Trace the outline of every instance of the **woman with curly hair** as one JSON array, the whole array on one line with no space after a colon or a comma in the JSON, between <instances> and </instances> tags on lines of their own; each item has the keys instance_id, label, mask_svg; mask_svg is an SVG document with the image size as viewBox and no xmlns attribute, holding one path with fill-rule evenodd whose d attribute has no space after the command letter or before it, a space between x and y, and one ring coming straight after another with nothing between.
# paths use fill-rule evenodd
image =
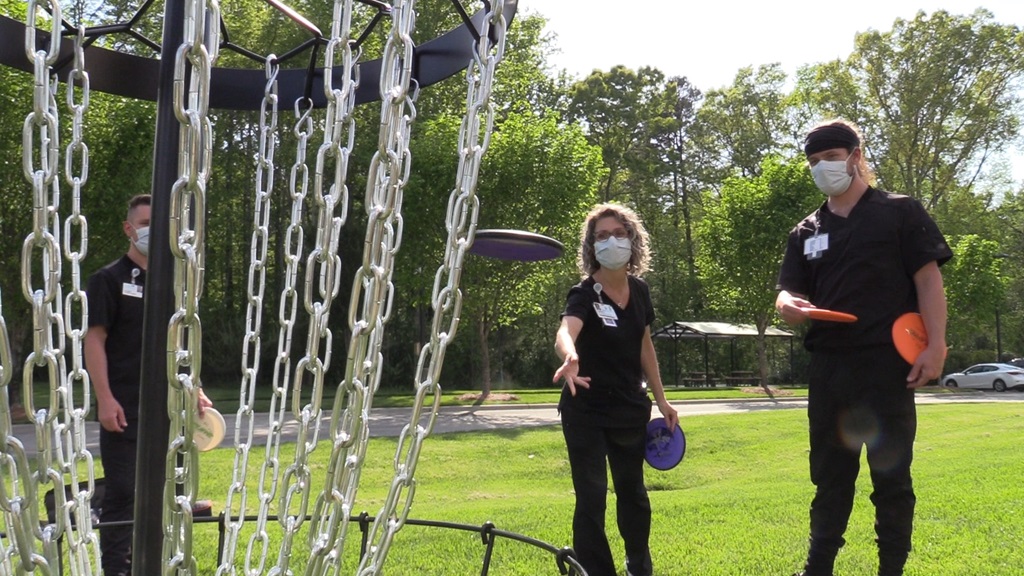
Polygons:
<instances>
[{"instance_id":1,"label":"woman with curly hair","mask_svg":"<svg viewBox=\"0 0 1024 576\"><path fill-rule=\"evenodd\" d=\"M605 517L609 467L616 495L617 524L625 545L626 571L631 576L648 576L653 572L649 543L651 508L643 477L646 430L651 414L650 390L670 429L678 424L677 412L665 398L650 330L654 314L648 285L641 279L650 259L647 231L634 211L620 204L600 204L590 211L581 230L578 264L584 279L570 290L554 346L563 363L554 375L553 381L565 380L559 407L576 497L573 521L573 545L580 563L590 576L613 576L617 573L605 531Z\"/></svg>"}]
</instances>

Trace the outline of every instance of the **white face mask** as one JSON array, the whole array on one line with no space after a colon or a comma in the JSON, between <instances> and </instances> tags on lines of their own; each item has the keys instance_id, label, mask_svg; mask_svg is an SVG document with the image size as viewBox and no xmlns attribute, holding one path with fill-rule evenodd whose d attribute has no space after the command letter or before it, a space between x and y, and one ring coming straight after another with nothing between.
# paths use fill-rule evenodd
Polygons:
<instances>
[{"instance_id":1,"label":"white face mask","mask_svg":"<svg viewBox=\"0 0 1024 576\"><path fill-rule=\"evenodd\" d=\"M618 270L628 263L632 254L632 243L630 238L621 238L609 237L607 239L595 242L595 256L601 267L613 270Z\"/></svg>"},{"instance_id":2,"label":"white face mask","mask_svg":"<svg viewBox=\"0 0 1024 576\"><path fill-rule=\"evenodd\" d=\"M817 187L825 194L830 197L840 195L846 191L850 187L853 177L849 170L847 163L852 154L846 160L826 161L823 160L811 167L812 176Z\"/></svg>"},{"instance_id":3,"label":"white face mask","mask_svg":"<svg viewBox=\"0 0 1024 576\"><path fill-rule=\"evenodd\" d=\"M132 241L138 251L144 256L148 256L149 232L149 225L144 227L136 228L137 240Z\"/></svg>"}]
</instances>

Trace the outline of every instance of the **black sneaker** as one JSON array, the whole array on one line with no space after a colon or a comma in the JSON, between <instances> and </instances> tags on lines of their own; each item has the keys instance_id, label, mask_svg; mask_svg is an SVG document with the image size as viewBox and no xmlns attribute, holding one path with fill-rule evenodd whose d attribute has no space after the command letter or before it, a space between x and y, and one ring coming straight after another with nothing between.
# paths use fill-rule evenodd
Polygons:
<instances>
[{"instance_id":1,"label":"black sneaker","mask_svg":"<svg viewBox=\"0 0 1024 576\"><path fill-rule=\"evenodd\" d=\"M628 560L625 565L625 572L626 576L650 576L650 573L642 574L638 573L634 574L634 573L630 571Z\"/></svg>"}]
</instances>

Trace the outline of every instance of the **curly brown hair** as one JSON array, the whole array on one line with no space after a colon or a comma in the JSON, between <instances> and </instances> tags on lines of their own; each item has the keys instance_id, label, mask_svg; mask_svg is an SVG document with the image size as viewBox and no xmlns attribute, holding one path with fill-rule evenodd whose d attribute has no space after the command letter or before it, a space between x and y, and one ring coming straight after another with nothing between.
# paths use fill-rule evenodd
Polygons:
<instances>
[{"instance_id":1,"label":"curly brown hair","mask_svg":"<svg viewBox=\"0 0 1024 576\"><path fill-rule=\"evenodd\" d=\"M627 272L635 276L640 277L648 270L651 257L649 239L648 234L639 216L629 207L616 203L602 203L591 209L583 223L580 234L580 246L577 260L577 264L583 278L590 276L601 267L595 256L595 229L597 221L606 217L613 217L620 222L627 231L631 240L632 254L626 266Z\"/></svg>"}]
</instances>

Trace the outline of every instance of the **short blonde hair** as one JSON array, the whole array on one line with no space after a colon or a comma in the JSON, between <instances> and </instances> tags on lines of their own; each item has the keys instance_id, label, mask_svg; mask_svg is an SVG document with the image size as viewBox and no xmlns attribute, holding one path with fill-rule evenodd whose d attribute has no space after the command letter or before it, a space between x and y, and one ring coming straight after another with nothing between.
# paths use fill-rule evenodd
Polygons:
<instances>
[{"instance_id":1,"label":"short blonde hair","mask_svg":"<svg viewBox=\"0 0 1024 576\"><path fill-rule=\"evenodd\" d=\"M632 253L626 267L627 272L637 277L641 276L648 270L651 256L648 234L639 216L629 207L616 203L602 203L591 209L583 223L580 234L580 245L577 262L581 274L585 278L591 275L601 267L596 258L594 245L595 241L595 229L597 221L606 217L613 217L620 222L627 231L631 240Z\"/></svg>"},{"instance_id":2,"label":"short blonde hair","mask_svg":"<svg viewBox=\"0 0 1024 576\"><path fill-rule=\"evenodd\" d=\"M133 213L138 206L151 206L152 198L150 194L137 194L130 198L128 202L128 206L126 218L127 221L131 221Z\"/></svg>"}]
</instances>

